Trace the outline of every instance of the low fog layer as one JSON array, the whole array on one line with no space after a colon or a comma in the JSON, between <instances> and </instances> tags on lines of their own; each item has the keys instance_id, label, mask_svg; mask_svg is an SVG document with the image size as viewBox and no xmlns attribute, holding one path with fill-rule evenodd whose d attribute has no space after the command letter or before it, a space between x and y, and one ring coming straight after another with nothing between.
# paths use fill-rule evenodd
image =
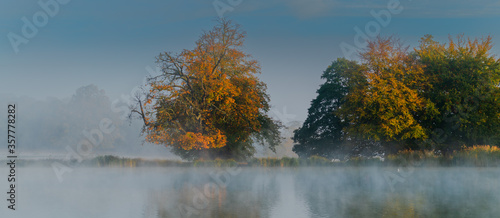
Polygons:
<instances>
[{"instance_id":1,"label":"low fog layer","mask_svg":"<svg viewBox=\"0 0 500 218\"><path fill-rule=\"evenodd\" d=\"M20 182L18 210L10 217L88 217L125 218L188 217L188 213L195 214L189 217L315 217L492 217L496 217L500 212L500 182L500 172L498 168L417 168L413 169L405 168L306 168L293 169L259 168L226 169L218 168L138 168L133 169L115 168L75 168L73 172L66 174L63 182L59 182L50 168L33 168L27 167L20 171ZM386 175L399 173L405 173L404 179L396 180ZM0 179L0 187L6 187L6 181ZM2 207L0 214L6 210Z\"/></svg>"},{"instance_id":2,"label":"low fog layer","mask_svg":"<svg viewBox=\"0 0 500 218\"><path fill-rule=\"evenodd\" d=\"M169 148L159 145L144 143L144 138L141 134L142 124L140 120L128 120L128 110L127 102L122 99L110 99L103 90L94 85L88 85L77 89L71 97L62 99L49 97L44 100L37 100L29 97L1 96L4 105L12 103L16 104L17 120L16 126L17 152L22 158L61 158L68 154L68 147L75 151L81 140L91 142L93 146L90 157L109 154L118 156L152 158L180 159L169 152ZM290 128L283 131L283 135L286 139L275 153L261 146L257 146L256 157L266 157L297 156L291 151L292 145L292 130L300 124L295 122ZM6 114L7 107L0 107L0 114ZM0 132L6 132L6 125L0 125ZM0 134L0 141L6 141L6 134ZM5 150L0 150L0 155L5 156ZM6 123L6 117L2 117L2 123ZM101 137L97 134L102 134L102 140L98 140Z\"/></svg>"},{"instance_id":3,"label":"low fog layer","mask_svg":"<svg viewBox=\"0 0 500 218\"><path fill-rule=\"evenodd\" d=\"M75 150L78 144L85 140L92 143L93 147L91 156L109 154L134 157L155 157L176 158L163 146L153 145L144 143L141 134L141 123L135 120L127 120L127 104L123 101L114 102L107 97L105 92L94 85L88 85L77 89L71 97L62 99L49 97L44 100L37 100L27 97L1 97L9 104L16 103L17 120L16 124L17 152L23 158L38 157L59 157L67 154L67 146ZM0 141L6 141L6 134L0 134ZM6 125L0 125L0 131L6 132ZM0 114L6 114L6 107L1 107Z\"/></svg>"}]
</instances>

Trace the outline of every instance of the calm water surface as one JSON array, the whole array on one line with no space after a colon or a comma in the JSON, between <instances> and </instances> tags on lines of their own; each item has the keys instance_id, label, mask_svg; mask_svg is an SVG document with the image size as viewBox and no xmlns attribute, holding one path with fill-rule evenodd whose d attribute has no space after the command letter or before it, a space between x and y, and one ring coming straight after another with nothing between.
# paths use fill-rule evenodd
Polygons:
<instances>
[{"instance_id":1,"label":"calm water surface","mask_svg":"<svg viewBox=\"0 0 500 218\"><path fill-rule=\"evenodd\" d=\"M26 167L18 169L17 211L13 212L6 210L7 202L0 211L0 217L39 217L43 218L66 217L146 218L159 217L327 217L500 217L500 168L416 168L412 169L404 168L299 168L295 169L265 168L238 168L225 170L214 168L74 168L72 172L63 175L63 182L59 182L51 168ZM3 190L7 190L7 182L1 179L0 186ZM6 168L0 168L3 175L7 175Z\"/></svg>"}]
</instances>

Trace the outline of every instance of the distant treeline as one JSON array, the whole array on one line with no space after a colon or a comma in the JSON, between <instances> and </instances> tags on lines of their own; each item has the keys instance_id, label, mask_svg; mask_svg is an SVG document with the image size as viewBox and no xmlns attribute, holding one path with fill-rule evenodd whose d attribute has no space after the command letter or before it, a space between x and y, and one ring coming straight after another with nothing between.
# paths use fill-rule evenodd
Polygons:
<instances>
[{"instance_id":1,"label":"distant treeline","mask_svg":"<svg viewBox=\"0 0 500 218\"><path fill-rule=\"evenodd\" d=\"M345 160L329 159L318 156L312 156L308 158L293 158L289 157L277 158L253 158L246 162L238 162L232 159L198 160L190 162L170 160L151 160L147 159L119 157L111 155L100 156L77 163L77 160L69 161L65 161L67 165L72 165L92 167L233 167L237 166L248 167L307 167L311 166L315 167L322 166L389 166L393 167L398 166L431 167L436 166L455 166L478 167L500 167L500 147L486 145L482 146L465 147L453 153L453 155L444 155L431 151L415 151L407 150L401 151L396 154L391 154L384 157L351 157ZM55 161L61 160L45 159L47 160L23 160L18 163L22 166L33 165L50 166Z\"/></svg>"}]
</instances>

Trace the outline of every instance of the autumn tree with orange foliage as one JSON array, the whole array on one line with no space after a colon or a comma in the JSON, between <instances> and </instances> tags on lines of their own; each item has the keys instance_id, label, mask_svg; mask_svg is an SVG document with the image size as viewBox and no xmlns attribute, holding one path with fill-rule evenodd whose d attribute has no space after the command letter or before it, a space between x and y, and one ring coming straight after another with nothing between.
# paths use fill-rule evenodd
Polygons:
<instances>
[{"instance_id":1,"label":"autumn tree with orange foliage","mask_svg":"<svg viewBox=\"0 0 500 218\"><path fill-rule=\"evenodd\" d=\"M266 113L270 108L269 103L269 97L266 92L266 85L255 76L261 71L258 62L242 51L244 40L246 33L240 30L239 26L227 20L219 20L218 24L211 30L203 33L193 50L184 50L178 54L167 52L160 54L156 59L162 70L162 74L149 79L148 90L144 97L137 97L137 105L131 112L138 114L144 123L143 132L146 136L146 141L171 147L173 152L188 160L202 158L206 159L221 158L232 158L240 160L252 156L255 151L254 142L258 142L272 149L281 142L280 131L281 123L271 119Z\"/></svg>"}]
</instances>

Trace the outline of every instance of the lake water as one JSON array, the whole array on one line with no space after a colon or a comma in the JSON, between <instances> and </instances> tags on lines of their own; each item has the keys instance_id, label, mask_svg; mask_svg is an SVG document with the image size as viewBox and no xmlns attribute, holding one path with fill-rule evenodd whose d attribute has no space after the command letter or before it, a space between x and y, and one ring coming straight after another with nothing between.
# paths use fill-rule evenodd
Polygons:
<instances>
[{"instance_id":1,"label":"lake water","mask_svg":"<svg viewBox=\"0 0 500 218\"><path fill-rule=\"evenodd\" d=\"M24 167L18 169L18 174L16 211L7 210L7 203L4 199L0 213L0 217L33 217L50 218L63 217L108 218L190 217L352 217L500 217L500 168L372 168L328 167L306 168L231 168L226 170L214 168L74 168L72 172L64 174L60 183L51 168ZM4 194L1 198L5 199L8 186L6 179L0 179L0 187ZM2 167L0 172L7 177L6 168Z\"/></svg>"}]
</instances>

